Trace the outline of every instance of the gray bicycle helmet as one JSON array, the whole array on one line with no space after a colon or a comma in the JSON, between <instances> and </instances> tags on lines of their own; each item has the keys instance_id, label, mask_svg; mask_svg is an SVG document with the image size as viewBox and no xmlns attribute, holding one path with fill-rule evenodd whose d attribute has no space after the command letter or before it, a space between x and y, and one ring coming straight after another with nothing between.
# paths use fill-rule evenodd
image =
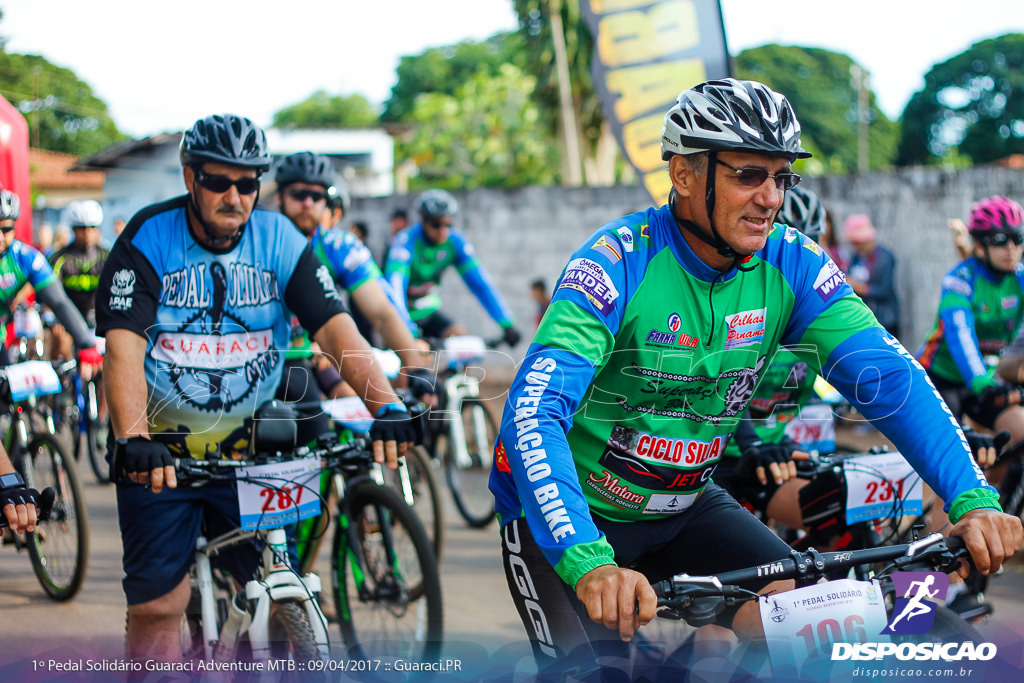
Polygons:
<instances>
[{"instance_id":1,"label":"gray bicycle helmet","mask_svg":"<svg viewBox=\"0 0 1024 683\"><path fill-rule=\"evenodd\" d=\"M815 193L805 188L799 185L786 192L783 203L776 220L796 228L809 237L816 240L824 232L826 220L826 213L824 207Z\"/></svg>"},{"instance_id":2,"label":"gray bicycle helmet","mask_svg":"<svg viewBox=\"0 0 1024 683\"><path fill-rule=\"evenodd\" d=\"M336 175L332 163L327 157L309 152L299 152L284 157L280 162L276 170L275 179L278 189L283 189L289 184L296 182L302 182L321 185L328 191L336 185Z\"/></svg>"},{"instance_id":3,"label":"gray bicycle helmet","mask_svg":"<svg viewBox=\"0 0 1024 683\"><path fill-rule=\"evenodd\" d=\"M268 169L271 161L264 131L247 118L230 114L212 115L197 121L192 128L183 134L180 145L180 158L182 165L193 165L205 163L221 163L264 171Z\"/></svg>"},{"instance_id":4,"label":"gray bicycle helmet","mask_svg":"<svg viewBox=\"0 0 1024 683\"><path fill-rule=\"evenodd\" d=\"M17 220L20 215L20 200L17 194L8 190L0 190L0 220Z\"/></svg>"},{"instance_id":5,"label":"gray bicycle helmet","mask_svg":"<svg viewBox=\"0 0 1024 683\"><path fill-rule=\"evenodd\" d=\"M662 159L667 160L674 154L688 154L711 151L744 151L786 156L792 159L811 157L800 145L801 127L787 98L756 81L742 81L729 78L705 82L682 92L665 116L662 137Z\"/></svg>"},{"instance_id":6,"label":"gray bicycle helmet","mask_svg":"<svg viewBox=\"0 0 1024 683\"><path fill-rule=\"evenodd\" d=\"M433 189L422 193L418 199L417 204L420 215L423 219L455 216L458 212L458 203L454 196L445 190Z\"/></svg>"}]
</instances>

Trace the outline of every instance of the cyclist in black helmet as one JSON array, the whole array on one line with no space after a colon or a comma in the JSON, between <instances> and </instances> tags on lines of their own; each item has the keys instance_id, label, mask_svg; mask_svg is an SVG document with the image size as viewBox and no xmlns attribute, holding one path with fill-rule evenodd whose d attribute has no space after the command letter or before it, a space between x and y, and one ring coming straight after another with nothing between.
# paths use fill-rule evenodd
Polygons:
<instances>
[{"instance_id":1,"label":"cyclist in black helmet","mask_svg":"<svg viewBox=\"0 0 1024 683\"><path fill-rule=\"evenodd\" d=\"M171 455L201 457L211 448L230 454L248 444L247 421L259 405L272 398L281 380L283 353L290 341L290 313L294 313L330 357L340 360L339 371L376 417L371 431L376 459L395 468L398 454L410 446L415 433L405 408L371 358L368 345L356 330L327 273L307 243L282 214L256 207L261 177L271 163L263 130L247 119L236 115L213 115L200 120L182 136L180 154L187 194L143 209L134 216L114 246L102 274L97 299L98 332L107 338L105 376L113 433L127 442L118 444L114 458L127 475L116 483L123 548L124 588L128 604L127 651L130 658L177 659L181 620L190 594L188 573L203 518L214 528L233 528L239 525L238 498L232 485L178 488ZM247 547L225 559L232 576L244 583L259 562L259 550Z\"/></svg>"}]
</instances>

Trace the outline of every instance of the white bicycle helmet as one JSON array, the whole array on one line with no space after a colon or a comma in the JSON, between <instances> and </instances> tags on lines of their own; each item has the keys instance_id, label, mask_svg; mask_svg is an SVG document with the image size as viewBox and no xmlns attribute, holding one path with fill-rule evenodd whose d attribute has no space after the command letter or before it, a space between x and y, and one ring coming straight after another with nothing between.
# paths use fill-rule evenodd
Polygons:
<instances>
[{"instance_id":1,"label":"white bicycle helmet","mask_svg":"<svg viewBox=\"0 0 1024 683\"><path fill-rule=\"evenodd\" d=\"M99 227L103 221L103 213L101 205L96 200L77 200L70 203L66 208L64 214L64 222L72 227L80 226Z\"/></svg>"},{"instance_id":2,"label":"white bicycle helmet","mask_svg":"<svg viewBox=\"0 0 1024 683\"><path fill-rule=\"evenodd\" d=\"M662 137L662 159L667 160L674 154L688 154L711 151L745 151L787 156L791 159L806 158L812 155L800 146L801 127L787 99L762 83L728 78L705 82L682 92L665 116Z\"/></svg>"}]
</instances>

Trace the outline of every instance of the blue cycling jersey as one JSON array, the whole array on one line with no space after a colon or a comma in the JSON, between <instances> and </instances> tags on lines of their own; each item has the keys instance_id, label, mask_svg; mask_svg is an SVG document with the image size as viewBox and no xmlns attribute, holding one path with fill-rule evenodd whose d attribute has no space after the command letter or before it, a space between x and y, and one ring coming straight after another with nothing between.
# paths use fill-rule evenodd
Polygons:
<instances>
[{"instance_id":1,"label":"blue cycling jersey","mask_svg":"<svg viewBox=\"0 0 1024 683\"><path fill-rule=\"evenodd\" d=\"M148 387L150 431L173 446L201 457L209 446L233 450L246 438L245 421L261 403L274 397L281 379L283 353L290 338L290 311L294 311L305 328L315 333L331 316L345 311L326 267L318 261L305 239L282 214L256 208L243 229L240 243L227 250L209 250L195 240L186 222L187 195L145 208L136 215L116 242L103 271L97 297L98 333L124 328L146 338L145 374Z\"/></svg>"}]
</instances>

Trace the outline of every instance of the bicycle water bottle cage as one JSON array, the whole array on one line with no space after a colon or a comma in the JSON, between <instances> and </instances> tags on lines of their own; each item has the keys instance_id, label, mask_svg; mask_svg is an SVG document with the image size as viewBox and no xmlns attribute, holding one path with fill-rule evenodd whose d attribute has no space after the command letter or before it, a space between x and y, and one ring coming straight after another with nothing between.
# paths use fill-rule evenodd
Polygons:
<instances>
[{"instance_id":1,"label":"bicycle water bottle cage","mask_svg":"<svg viewBox=\"0 0 1024 683\"><path fill-rule=\"evenodd\" d=\"M272 400L265 403L258 408L253 418L249 450L251 457L270 455L281 453L291 453L296 449L297 437L296 413L293 407L288 404L276 400Z\"/></svg>"}]
</instances>

